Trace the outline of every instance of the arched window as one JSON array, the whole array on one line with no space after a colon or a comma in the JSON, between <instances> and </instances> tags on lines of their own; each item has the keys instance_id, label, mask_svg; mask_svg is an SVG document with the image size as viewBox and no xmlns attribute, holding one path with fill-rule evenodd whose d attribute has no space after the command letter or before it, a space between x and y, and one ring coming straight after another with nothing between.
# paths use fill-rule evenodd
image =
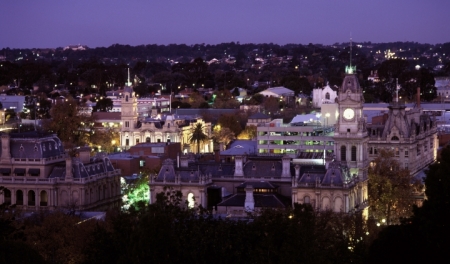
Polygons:
<instances>
[{"instance_id":1,"label":"arched window","mask_svg":"<svg viewBox=\"0 0 450 264\"><path fill-rule=\"evenodd\" d=\"M304 199L304 204L310 204L310 197L309 196L305 196Z\"/></svg>"},{"instance_id":2,"label":"arched window","mask_svg":"<svg viewBox=\"0 0 450 264\"><path fill-rule=\"evenodd\" d=\"M40 206L47 206L48 204L48 196L46 191L44 189L42 192L41 190L40 197Z\"/></svg>"},{"instance_id":3,"label":"arched window","mask_svg":"<svg viewBox=\"0 0 450 264\"><path fill-rule=\"evenodd\" d=\"M35 206L35 192L32 190L31 189L28 193L28 205L31 206Z\"/></svg>"},{"instance_id":4,"label":"arched window","mask_svg":"<svg viewBox=\"0 0 450 264\"><path fill-rule=\"evenodd\" d=\"M341 146L341 154L340 152L341 156L341 161L346 161L346 146Z\"/></svg>"},{"instance_id":5,"label":"arched window","mask_svg":"<svg viewBox=\"0 0 450 264\"><path fill-rule=\"evenodd\" d=\"M19 190L17 190L16 193L16 204L19 205L23 205L23 191Z\"/></svg>"},{"instance_id":6,"label":"arched window","mask_svg":"<svg viewBox=\"0 0 450 264\"><path fill-rule=\"evenodd\" d=\"M188 207L190 208L194 208L195 204L195 198L193 193L189 193L187 199L188 203Z\"/></svg>"},{"instance_id":7,"label":"arched window","mask_svg":"<svg viewBox=\"0 0 450 264\"><path fill-rule=\"evenodd\" d=\"M11 203L11 191L9 189L5 189L3 190L4 198L4 202L6 205L10 205Z\"/></svg>"},{"instance_id":8,"label":"arched window","mask_svg":"<svg viewBox=\"0 0 450 264\"><path fill-rule=\"evenodd\" d=\"M150 137L146 137L146 143L150 143L151 141Z\"/></svg>"},{"instance_id":9,"label":"arched window","mask_svg":"<svg viewBox=\"0 0 450 264\"><path fill-rule=\"evenodd\" d=\"M397 141L400 139L396 136L393 136L391 139L391 141Z\"/></svg>"},{"instance_id":10,"label":"arched window","mask_svg":"<svg viewBox=\"0 0 450 264\"><path fill-rule=\"evenodd\" d=\"M352 146L351 149L351 161L356 161L357 154L357 150L356 146Z\"/></svg>"},{"instance_id":11,"label":"arched window","mask_svg":"<svg viewBox=\"0 0 450 264\"><path fill-rule=\"evenodd\" d=\"M330 100L330 94L327 92L325 95L325 99Z\"/></svg>"}]
</instances>

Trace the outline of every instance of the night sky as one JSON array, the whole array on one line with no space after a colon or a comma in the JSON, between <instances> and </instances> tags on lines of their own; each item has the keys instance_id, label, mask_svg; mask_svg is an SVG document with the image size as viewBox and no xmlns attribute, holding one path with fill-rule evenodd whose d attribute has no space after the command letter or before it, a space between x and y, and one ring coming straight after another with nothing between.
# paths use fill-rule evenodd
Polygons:
<instances>
[{"instance_id":1,"label":"night sky","mask_svg":"<svg viewBox=\"0 0 450 264\"><path fill-rule=\"evenodd\" d=\"M350 34L355 42L370 41L377 43L381 42L410 41L432 44L450 42L450 1L442 0L273 0L89 0L2 0L0 4L0 48L51 48L62 47L72 44L82 44L91 47L107 47L115 43L132 45L151 44L215 44L224 42L257 43L275 43L280 44L295 43L306 44L311 43L332 44L338 42L348 42Z\"/></svg>"}]
</instances>

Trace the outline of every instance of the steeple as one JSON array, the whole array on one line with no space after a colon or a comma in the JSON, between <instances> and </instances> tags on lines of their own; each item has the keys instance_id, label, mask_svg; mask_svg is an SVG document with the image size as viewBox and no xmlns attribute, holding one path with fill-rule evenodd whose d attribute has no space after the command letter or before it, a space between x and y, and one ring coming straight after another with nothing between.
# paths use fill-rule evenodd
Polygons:
<instances>
[{"instance_id":1,"label":"steeple","mask_svg":"<svg viewBox=\"0 0 450 264\"><path fill-rule=\"evenodd\" d=\"M131 86L132 84L130 80L130 70L128 67L128 76L126 86Z\"/></svg>"},{"instance_id":2,"label":"steeple","mask_svg":"<svg viewBox=\"0 0 450 264\"><path fill-rule=\"evenodd\" d=\"M356 71L356 66L352 66L352 37L350 37L350 62L348 67L347 65L345 70L346 74L354 74Z\"/></svg>"}]
</instances>

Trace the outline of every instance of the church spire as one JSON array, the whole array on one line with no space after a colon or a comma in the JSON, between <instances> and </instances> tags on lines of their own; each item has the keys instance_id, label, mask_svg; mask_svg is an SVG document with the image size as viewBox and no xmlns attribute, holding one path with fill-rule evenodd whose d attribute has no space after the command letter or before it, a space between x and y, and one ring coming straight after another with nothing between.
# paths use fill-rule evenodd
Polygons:
<instances>
[{"instance_id":1,"label":"church spire","mask_svg":"<svg viewBox=\"0 0 450 264\"><path fill-rule=\"evenodd\" d=\"M350 33L350 63L348 67L347 65L345 70L346 74L354 74L356 71L356 67L354 66L352 66L352 38Z\"/></svg>"},{"instance_id":2,"label":"church spire","mask_svg":"<svg viewBox=\"0 0 450 264\"><path fill-rule=\"evenodd\" d=\"M126 85L129 86L133 85L132 84L130 80L130 70L128 67L128 77Z\"/></svg>"}]
</instances>

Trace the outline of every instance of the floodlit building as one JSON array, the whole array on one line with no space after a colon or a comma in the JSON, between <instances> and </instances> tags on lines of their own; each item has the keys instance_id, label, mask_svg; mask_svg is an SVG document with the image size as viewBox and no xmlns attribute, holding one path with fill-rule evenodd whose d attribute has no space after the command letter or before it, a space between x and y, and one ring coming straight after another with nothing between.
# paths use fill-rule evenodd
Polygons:
<instances>
[{"instance_id":1,"label":"floodlit building","mask_svg":"<svg viewBox=\"0 0 450 264\"><path fill-rule=\"evenodd\" d=\"M121 105L122 109L121 118L120 142L122 149L128 149L133 146L140 143L149 143L170 142L181 143L181 150L184 152L196 152L197 148L196 143L191 143L190 140L194 126L201 124L204 134L211 138L211 123L204 122L201 118L192 116L183 116L173 115L161 116L154 118L138 118L137 107L137 99L132 87L129 86L124 88ZM209 140L204 142L200 142L200 152L212 152L212 141Z\"/></svg>"},{"instance_id":2,"label":"floodlit building","mask_svg":"<svg viewBox=\"0 0 450 264\"><path fill-rule=\"evenodd\" d=\"M326 87L313 89L313 107L319 108L324 104L331 103L335 103L335 101L337 97L337 92L330 87L328 83Z\"/></svg>"}]
</instances>

